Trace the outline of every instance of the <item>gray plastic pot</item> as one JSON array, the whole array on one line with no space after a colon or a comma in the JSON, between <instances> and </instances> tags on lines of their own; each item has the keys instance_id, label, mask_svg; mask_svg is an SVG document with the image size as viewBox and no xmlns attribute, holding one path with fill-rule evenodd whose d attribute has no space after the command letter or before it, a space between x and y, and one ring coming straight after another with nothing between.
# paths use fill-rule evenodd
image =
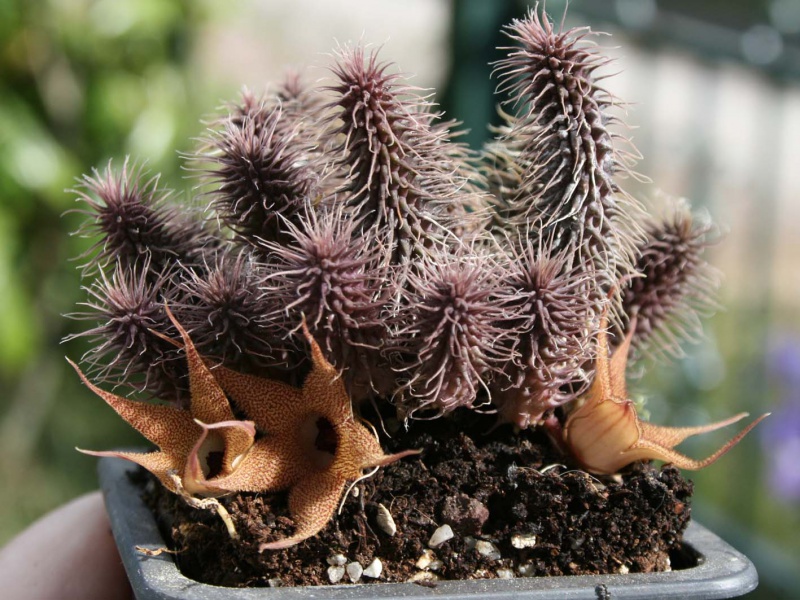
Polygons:
<instances>
[{"instance_id":1,"label":"gray plastic pot","mask_svg":"<svg viewBox=\"0 0 800 600\"><path fill-rule=\"evenodd\" d=\"M102 458L98 467L101 485L114 536L137 600L283 600L392 598L453 600L476 597L486 600L519 598L524 599L589 599L594 600L631 598L656 599L719 599L740 596L756 588L758 580L755 568L747 558L702 526L691 522L683 540L701 556L696 567L667 573L525 578L436 582L436 587L430 588L411 583L348 584L322 587L224 588L200 583L182 576L168 552L150 557L136 550L137 546L153 550L166 546L151 512L142 501L138 490L126 475L136 467L122 459Z\"/></svg>"}]
</instances>

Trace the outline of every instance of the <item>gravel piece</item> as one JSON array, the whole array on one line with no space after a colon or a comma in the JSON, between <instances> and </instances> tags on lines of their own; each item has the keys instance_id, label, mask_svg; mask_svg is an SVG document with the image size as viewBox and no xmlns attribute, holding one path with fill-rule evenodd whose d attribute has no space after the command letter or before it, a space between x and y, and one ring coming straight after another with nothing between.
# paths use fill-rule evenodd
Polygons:
<instances>
[{"instance_id":1,"label":"gravel piece","mask_svg":"<svg viewBox=\"0 0 800 600\"><path fill-rule=\"evenodd\" d=\"M349 563L346 567L346 571L351 581L355 583L359 581L362 575L364 570L360 563L355 561Z\"/></svg>"},{"instance_id":2,"label":"gravel piece","mask_svg":"<svg viewBox=\"0 0 800 600\"><path fill-rule=\"evenodd\" d=\"M363 576L370 578L375 579L379 578L382 572L383 566L379 558L375 558L363 571Z\"/></svg>"},{"instance_id":3,"label":"gravel piece","mask_svg":"<svg viewBox=\"0 0 800 600\"><path fill-rule=\"evenodd\" d=\"M436 581L440 578L436 574L429 571L419 571L414 574L407 580L408 582L429 581Z\"/></svg>"},{"instance_id":4,"label":"gravel piece","mask_svg":"<svg viewBox=\"0 0 800 600\"><path fill-rule=\"evenodd\" d=\"M415 565L417 568L423 570L428 569L432 562L436 560L436 557L433 551L426 548L416 562Z\"/></svg>"},{"instance_id":5,"label":"gravel piece","mask_svg":"<svg viewBox=\"0 0 800 600\"><path fill-rule=\"evenodd\" d=\"M537 543L537 539L536 535L532 534L516 534L511 537L511 543L513 547L518 549L529 548L535 547Z\"/></svg>"},{"instance_id":6,"label":"gravel piece","mask_svg":"<svg viewBox=\"0 0 800 600\"><path fill-rule=\"evenodd\" d=\"M502 569L497 569L496 573L498 578L503 579L511 579L515 578L515 574L513 570L508 568L500 568Z\"/></svg>"},{"instance_id":7,"label":"gravel piece","mask_svg":"<svg viewBox=\"0 0 800 600\"><path fill-rule=\"evenodd\" d=\"M534 565L530 563L526 563L518 566L517 569L519 575L523 577L528 577L536 575L536 570Z\"/></svg>"},{"instance_id":8,"label":"gravel piece","mask_svg":"<svg viewBox=\"0 0 800 600\"><path fill-rule=\"evenodd\" d=\"M328 579L332 583L337 583L341 581L345 573L345 566L330 566L327 570Z\"/></svg>"},{"instance_id":9,"label":"gravel piece","mask_svg":"<svg viewBox=\"0 0 800 600\"><path fill-rule=\"evenodd\" d=\"M327 563L331 566L343 566L347 563L347 559L344 555L340 554L336 554L327 558Z\"/></svg>"},{"instance_id":10,"label":"gravel piece","mask_svg":"<svg viewBox=\"0 0 800 600\"><path fill-rule=\"evenodd\" d=\"M378 508L376 518L376 523L380 529L390 536L394 536L397 530L395 522L389 510L382 504L378 504Z\"/></svg>"},{"instance_id":11,"label":"gravel piece","mask_svg":"<svg viewBox=\"0 0 800 600\"><path fill-rule=\"evenodd\" d=\"M482 540L478 540L475 544L475 550L480 554L486 557L491 560L499 560L502 556L496 546L490 542Z\"/></svg>"},{"instance_id":12,"label":"gravel piece","mask_svg":"<svg viewBox=\"0 0 800 600\"><path fill-rule=\"evenodd\" d=\"M445 524L438 528L433 534L428 543L429 548L436 548L445 542L453 538L454 537L454 533L450 525Z\"/></svg>"}]
</instances>

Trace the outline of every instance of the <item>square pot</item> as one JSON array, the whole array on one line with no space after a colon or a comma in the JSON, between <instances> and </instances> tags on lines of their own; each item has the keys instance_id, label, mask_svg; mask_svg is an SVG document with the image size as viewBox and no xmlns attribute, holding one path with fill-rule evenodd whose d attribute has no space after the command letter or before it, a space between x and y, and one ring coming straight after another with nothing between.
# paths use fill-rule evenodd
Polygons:
<instances>
[{"instance_id":1,"label":"square pot","mask_svg":"<svg viewBox=\"0 0 800 600\"><path fill-rule=\"evenodd\" d=\"M519 598L524 599L603 599L632 598L663 599L672 598L709 600L741 596L756 588L758 580L754 565L744 556L707 529L694 522L690 523L683 542L699 555L698 566L664 573L593 575L452 581L437 581L435 587L424 587L414 583L350 584L325 586L258 588L225 588L196 582L182 575L170 555L147 556L136 550L136 546L154 550L166 546L152 513L140 498L140 492L127 475L138 467L129 462L115 458L104 458L99 461L98 471L112 530L137 600L277 600L394 598L455 600L474 596L486 600Z\"/></svg>"}]
</instances>

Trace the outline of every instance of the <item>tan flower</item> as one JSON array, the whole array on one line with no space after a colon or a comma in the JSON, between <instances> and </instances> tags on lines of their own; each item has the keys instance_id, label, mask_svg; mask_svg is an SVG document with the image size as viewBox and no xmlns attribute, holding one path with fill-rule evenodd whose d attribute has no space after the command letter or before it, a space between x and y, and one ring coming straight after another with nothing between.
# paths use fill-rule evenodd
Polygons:
<instances>
[{"instance_id":1,"label":"tan flower","mask_svg":"<svg viewBox=\"0 0 800 600\"><path fill-rule=\"evenodd\" d=\"M568 416L563 432L564 441L582 467L593 473L611 474L638 460L656 459L672 463L683 469L696 470L712 464L734 446L768 414L762 415L711 455L702 460L695 460L676 451L674 447L690 436L712 431L734 423L746 417L749 413L740 413L728 419L699 427L661 427L640 420L627 392L625 374L628 355L635 326L634 320L624 341L610 358L606 331L607 317L603 316L598 334L595 378L588 392L578 400L577 405Z\"/></svg>"},{"instance_id":2,"label":"tan flower","mask_svg":"<svg viewBox=\"0 0 800 600\"><path fill-rule=\"evenodd\" d=\"M225 395L184 330L168 310L170 317L182 336L189 369L191 399L189 409L185 410L170 406L131 400L100 389L89 381L74 363L70 362L86 385L106 402L126 421L158 447L158 451L146 453L112 451L100 452L79 450L89 455L118 457L137 463L151 472L171 491L178 492L172 474L177 474L184 489L191 494L214 496L229 493L210 484L207 479L232 474L244 455L253 446L255 431L252 422L236 420ZM207 436L203 423L215 424L214 434Z\"/></svg>"},{"instance_id":3,"label":"tan flower","mask_svg":"<svg viewBox=\"0 0 800 600\"><path fill-rule=\"evenodd\" d=\"M129 400L104 391L91 384L73 363L83 381L129 423L160 448L152 453L114 452L86 452L98 456L115 456L136 462L155 474L168 489L179 493L173 476L177 475L185 492L205 496L217 496L240 491L259 492L289 491L289 508L297 530L291 537L262 545L261 550L288 547L316 534L327 524L334 512L347 482L363 477L365 469L385 465L419 451L411 450L391 455L384 454L375 435L355 416L340 375L327 361L304 325L304 333L311 346L313 368L301 388L219 367L211 368L197 352L189 336L170 313L171 318L182 337L190 372L191 402L188 410ZM237 409L253 421L235 420L228 397Z\"/></svg>"},{"instance_id":4,"label":"tan flower","mask_svg":"<svg viewBox=\"0 0 800 600\"><path fill-rule=\"evenodd\" d=\"M238 491L268 491L289 489L289 508L296 525L296 532L292 537L262 545L261 550L287 547L316 534L329 520L336 508L346 483L362 477L365 469L386 465L420 451L410 450L390 455L384 454L374 434L355 416L342 379L334 367L326 361L319 347L303 324L304 334L311 345L313 368L300 389L254 376L241 374L222 367L215 368L214 374L222 388L228 393L237 407L254 420L257 428L266 432L245 457L235 473L214 481L215 485Z\"/></svg>"}]
</instances>

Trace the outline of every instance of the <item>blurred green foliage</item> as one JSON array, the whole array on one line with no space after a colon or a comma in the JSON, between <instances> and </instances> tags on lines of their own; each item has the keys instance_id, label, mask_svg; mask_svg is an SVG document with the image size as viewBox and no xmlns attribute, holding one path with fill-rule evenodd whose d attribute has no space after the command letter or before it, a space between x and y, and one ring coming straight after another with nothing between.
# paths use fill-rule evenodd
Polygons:
<instances>
[{"instance_id":1,"label":"blurred green foliage","mask_svg":"<svg viewBox=\"0 0 800 600\"><path fill-rule=\"evenodd\" d=\"M75 207L73 194L65 193L91 164L102 167L110 158L121 163L125 156L146 157L148 170L163 173L167 184L183 187L177 150L188 150L202 110L208 110L208 96L200 100L187 67L198 26L206 16L204 4L187 0L6 0L0 4L0 260L0 446L0 470L5 496L0 515L0 544L24 524L60 502L95 486L94 460L71 450L76 443L95 448L139 442L136 436L79 387L62 354L77 358L86 350L78 341L59 347L60 340L77 326L65 317L83 298L77 257L89 247L90 241L67 233L75 231L83 218L69 210Z\"/></svg>"}]
</instances>

